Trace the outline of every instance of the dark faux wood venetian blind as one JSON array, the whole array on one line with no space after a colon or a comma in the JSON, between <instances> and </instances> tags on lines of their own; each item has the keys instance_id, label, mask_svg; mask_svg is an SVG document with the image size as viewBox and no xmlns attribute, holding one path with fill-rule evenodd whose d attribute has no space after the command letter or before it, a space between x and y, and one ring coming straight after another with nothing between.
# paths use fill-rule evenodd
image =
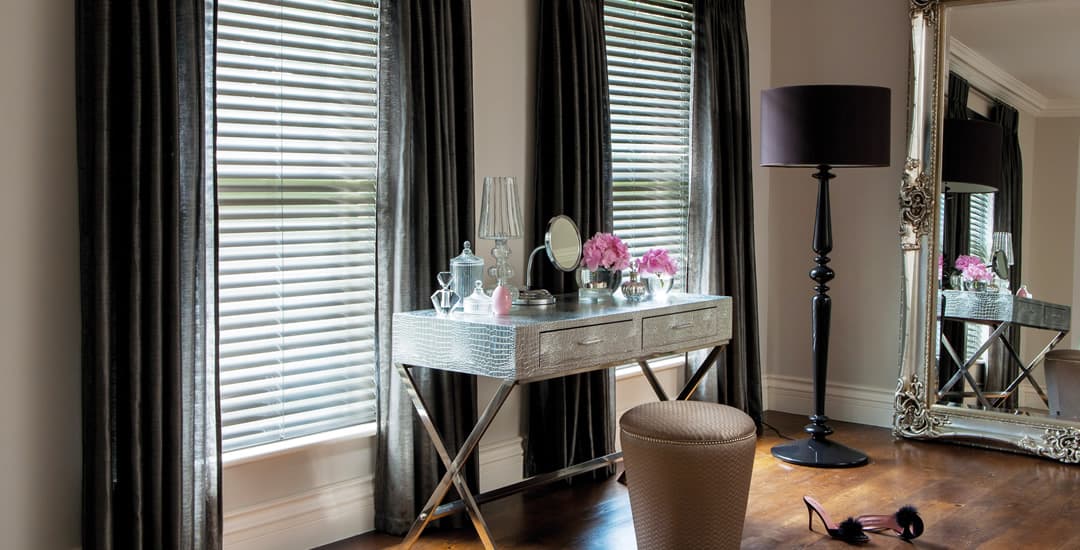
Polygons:
<instances>
[{"instance_id":1,"label":"dark faux wood venetian blind","mask_svg":"<svg viewBox=\"0 0 1080 550\"><path fill-rule=\"evenodd\" d=\"M219 220L220 380L224 452L365 423L374 419L375 191L377 147L378 1L285 0L279 1L221 0L218 5L216 84L217 156Z\"/></svg>"}]
</instances>

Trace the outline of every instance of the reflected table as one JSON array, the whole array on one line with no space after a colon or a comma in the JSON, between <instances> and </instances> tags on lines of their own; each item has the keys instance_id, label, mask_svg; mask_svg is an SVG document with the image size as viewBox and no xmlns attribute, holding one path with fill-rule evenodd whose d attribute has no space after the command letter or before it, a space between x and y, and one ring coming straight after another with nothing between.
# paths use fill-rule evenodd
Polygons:
<instances>
[{"instance_id":1,"label":"reflected table","mask_svg":"<svg viewBox=\"0 0 1080 550\"><path fill-rule=\"evenodd\" d=\"M621 460L621 452L605 455L553 472L537 475L498 489L473 495L464 480L461 470L512 390L517 385L637 362L659 399L668 399L648 363L649 358L710 348L708 356L689 378L676 399L688 399L732 336L732 305L730 297L704 295L672 294L664 301L649 301L633 304L620 300L589 304L577 302L576 295L560 296L556 305L541 307L515 307L508 316L476 316L457 313L439 318L432 309L393 315L392 340L392 361L403 385L446 471L400 546L409 549L432 520L466 510L485 548L495 548L489 531L478 505L539 485L611 465ZM502 381L459 450L452 456L431 418L430 412L417 389L410 369L429 368L495 378ZM452 485L461 499L447 503L442 502Z\"/></svg>"},{"instance_id":2,"label":"reflected table","mask_svg":"<svg viewBox=\"0 0 1080 550\"><path fill-rule=\"evenodd\" d=\"M942 344L952 361L960 367L937 393L938 400L944 398L961 379L965 379L973 391L962 395L975 397L981 406L988 409L1000 406L1015 393L1024 379L1028 380L1043 402L1047 403L1046 394L1031 374L1034 369L1053 348L1063 339L1070 329L1071 306L1057 304L1000 293L950 290L941 291L941 319L989 325L994 329L969 360L962 361L945 334L941 334ZM976 362L990 347L994 341L1000 341L1007 352L1008 357L1020 367L1017 375L1001 392L983 392L969 371ZM1049 343L1028 364L1022 360L1007 337L1008 329L1014 325L1056 332Z\"/></svg>"}]
</instances>

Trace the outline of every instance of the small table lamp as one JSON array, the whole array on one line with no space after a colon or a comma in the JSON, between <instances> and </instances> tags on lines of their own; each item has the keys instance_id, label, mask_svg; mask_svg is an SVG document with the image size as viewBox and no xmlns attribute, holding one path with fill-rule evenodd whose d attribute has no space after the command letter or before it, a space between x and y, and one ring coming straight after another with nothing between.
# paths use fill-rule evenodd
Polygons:
<instances>
[{"instance_id":1,"label":"small table lamp","mask_svg":"<svg viewBox=\"0 0 1080 550\"><path fill-rule=\"evenodd\" d=\"M495 265L489 268L489 274L497 280L497 286L506 286L512 295L516 295L516 289L508 282L514 274L509 262L511 251L507 244L507 240L521 238L523 231L521 211L515 178L505 177L485 177L484 181L481 210L478 234L480 238L494 240L496 245L492 250L492 255L495 259Z\"/></svg>"},{"instance_id":2,"label":"small table lamp","mask_svg":"<svg viewBox=\"0 0 1080 550\"><path fill-rule=\"evenodd\" d=\"M812 245L817 265L810 270L810 276L817 284L811 301L812 317L812 349L814 412L809 418L811 423L804 428L811 438L774 446L771 453L781 460L800 465L819 467L848 467L865 465L868 460L866 454L826 439L833 431L828 425L824 410L831 306L827 283L834 278L834 271L827 265L832 247L831 223L828 182L835 176L829 172L832 167L880 167L889 165L890 141L890 89L881 87L846 85L811 85L773 88L761 92L761 166L817 168L813 176L818 182L817 208Z\"/></svg>"}]
</instances>

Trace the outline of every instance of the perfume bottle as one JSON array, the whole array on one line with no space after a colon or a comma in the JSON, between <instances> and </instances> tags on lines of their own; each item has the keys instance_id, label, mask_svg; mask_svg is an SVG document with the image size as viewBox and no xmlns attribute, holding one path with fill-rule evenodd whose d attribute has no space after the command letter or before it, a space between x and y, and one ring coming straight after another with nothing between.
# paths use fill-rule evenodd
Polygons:
<instances>
[{"instance_id":1,"label":"perfume bottle","mask_svg":"<svg viewBox=\"0 0 1080 550\"><path fill-rule=\"evenodd\" d=\"M621 285L621 290L624 297L628 302L635 303L642 301L647 293L647 287L645 283L640 280L636 262L631 265L631 269L629 273L629 280L625 282Z\"/></svg>"},{"instance_id":2,"label":"perfume bottle","mask_svg":"<svg viewBox=\"0 0 1080 550\"><path fill-rule=\"evenodd\" d=\"M493 291L492 296L492 310L495 315L506 315L510 313L512 302L512 298L510 288L503 284L499 284Z\"/></svg>"},{"instance_id":3,"label":"perfume bottle","mask_svg":"<svg viewBox=\"0 0 1080 550\"><path fill-rule=\"evenodd\" d=\"M449 272L439 272L436 278L441 287L432 294L431 301L438 316L444 316L450 313L459 303L461 298L451 287L454 281L453 275Z\"/></svg>"}]
</instances>

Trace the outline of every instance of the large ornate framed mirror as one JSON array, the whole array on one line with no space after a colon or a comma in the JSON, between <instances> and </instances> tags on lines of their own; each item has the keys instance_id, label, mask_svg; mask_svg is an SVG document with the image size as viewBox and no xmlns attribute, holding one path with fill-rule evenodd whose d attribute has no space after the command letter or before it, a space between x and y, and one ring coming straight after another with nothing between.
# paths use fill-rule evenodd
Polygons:
<instances>
[{"instance_id":1,"label":"large ornate framed mirror","mask_svg":"<svg viewBox=\"0 0 1080 550\"><path fill-rule=\"evenodd\" d=\"M1073 53L1080 48L1080 3L1073 0L911 0L910 132L900 200L903 267L900 371L895 400L894 433L903 438L936 439L1032 454L1069 463L1080 463L1080 416L1050 412L1047 395L1053 394L1080 401L1080 387L1066 387L1059 376L1046 383L1044 354L1051 349L1080 348L1080 335L1069 332L1080 311L1080 62ZM998 145L988 145L957 127L997 128ZM964 273L953 273L959 256L976 256L988 264L983 276L964 259ZM984 175L960 176L955 173L965 162ZM1023 284L1035 295L1030 299L1014 295ZM1003 155L1003 167L993 164Z\"/></svg>"}]
</instances>

